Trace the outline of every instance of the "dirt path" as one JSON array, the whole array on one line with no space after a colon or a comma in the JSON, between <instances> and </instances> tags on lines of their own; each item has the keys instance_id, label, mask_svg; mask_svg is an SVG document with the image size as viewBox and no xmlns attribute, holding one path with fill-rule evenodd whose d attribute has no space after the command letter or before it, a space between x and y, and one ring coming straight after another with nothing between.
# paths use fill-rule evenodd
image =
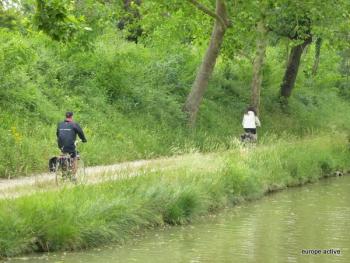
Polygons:
<instances>
[{"instance_id":1,"label":"dirt path","mask_svg":"<svg viewBox=\"0 0 350 263\"><path fill-rule=\"evenodd\" d=\"M35 175L10 179L0 179L0 198L15 197L23 195L27 193L31 193L40 190L45 191L45 189L51 189L53 185L55 185L55 173L43 173ZM85 170L86 178L85 182L90 184L97 183L101 181L106 180L107 175L109 175L108 178L111 179L111 175L114 175L114 180L122 171L124 175L128 171L135 171L140 168L146 168L148 164L153 163L159 162L159 160L137 160L139 161L128 162L111 165L88 167Z\"/></svg>"},{"instance_id":2,"label":"dirt path","mask_svg":"<svg viewBox=\"0 0 350 263\"><path fill-rule=\"evenodd\" d=\"M203 154L195 153L178 156L162 158L150 160L140 160L110 165L90 167L85 168L85 172L86 176L84 182L87 184L93 184L111 180L118 180L123 178L127 178L135 176L139 176L151 171L161 171L167 169L172 169L184 167L188 169L202 169L204 163L207 167L210 162L215 169L217 162L214 161L214 154ZM35 175L10 179L0 179L0 199L9 198L13 198L37 192L43 192L56 189L55 180L55 173L43 173ZM68 186L73 186L73 184L69 184Z\"/></svg>"},{"instance_id":3,"label":"dirt path","mask_svg":"<svg viewBox=\"0 0 350 263\"><path fill-rule=\"evenodd\" d=\"M54 173L43 173L39 174L25 177L14 178L10 179L0 179L0 191L3 191L7 189L22 186L26 186L48 181L52 181L56 178ZM86 168L86 174L88 178L92 175L95 174L105 173L118 171L132 167L132 168L136 168L144 165L150 162L149 160L140 160L132 162L127 162L118 164L101 166L89 167Z\"/></svg>"}]
</instances>

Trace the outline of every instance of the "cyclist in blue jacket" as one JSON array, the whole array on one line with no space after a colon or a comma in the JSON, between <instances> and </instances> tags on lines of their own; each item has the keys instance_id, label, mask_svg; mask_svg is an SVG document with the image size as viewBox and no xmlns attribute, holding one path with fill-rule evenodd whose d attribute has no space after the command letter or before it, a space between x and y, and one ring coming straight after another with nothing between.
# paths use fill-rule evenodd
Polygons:
<instances>
[{"instance_id":1,"label":"cyclist in blue jacket","mask_svg":"<svg viewBox=\"0 0 350 263\"><path fill-rule=\"evenodd\" d=\"M58 124L56 133L57 137L58 146L62 153L68 153L73 159L73 171L76 171L76 160L77 154L76 147L75 143L77 134L82 141L86 144L87 140L82 129L79 125L79 124L73 121L73 112L66 112L65 117L66 115L66 119Z\"/></svg>"}]
</instances>

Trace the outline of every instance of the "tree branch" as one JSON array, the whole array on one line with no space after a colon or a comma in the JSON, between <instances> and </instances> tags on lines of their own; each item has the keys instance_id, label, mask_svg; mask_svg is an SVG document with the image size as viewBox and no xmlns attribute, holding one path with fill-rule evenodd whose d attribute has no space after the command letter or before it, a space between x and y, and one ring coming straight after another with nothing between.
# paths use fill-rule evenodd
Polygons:
<instances>
[{"instance_id":1,"label":"tree branch","mask_svg":"<svg viewBox=\"0 0 350 263\"><path fill-rule=\"evenodd\" d=\"M224 28L228 27L229 23L228 20L226 23L224 19L208 8L207 7L196 0L188 0L188 1L201 11L215 19L218 20L223 27Z\"/></svg>"}]
</instances>

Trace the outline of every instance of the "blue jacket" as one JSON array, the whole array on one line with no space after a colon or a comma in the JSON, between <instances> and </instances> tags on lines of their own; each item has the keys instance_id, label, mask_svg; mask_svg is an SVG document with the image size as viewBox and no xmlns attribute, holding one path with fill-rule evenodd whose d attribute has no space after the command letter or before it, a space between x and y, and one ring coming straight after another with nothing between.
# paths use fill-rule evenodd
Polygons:
<instances>
[{"instance_id":1,"label":"blue jacket","mask_svg":"<svg viewBox=\"0 0 350 263\"><path fill-rule=\"evenodd\" d=\"M79 125L79 124L72 121L70 121L66 120L60 123L59 122L56 133L58 142L58 146L62 151L63 152L72 153L70 152L75 152L75 145L76 135L78 134L79 138L83 141L81 142L87 142L87 141L84 134L82 129Z\"/></svg>"}]
</instances>

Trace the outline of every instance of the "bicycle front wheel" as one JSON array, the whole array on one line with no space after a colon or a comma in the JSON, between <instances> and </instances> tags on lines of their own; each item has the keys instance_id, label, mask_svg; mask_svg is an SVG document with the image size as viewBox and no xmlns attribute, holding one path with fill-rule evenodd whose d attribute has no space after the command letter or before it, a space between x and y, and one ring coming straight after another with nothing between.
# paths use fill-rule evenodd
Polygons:
<instances>
[{"instance_id":1,"label":"bicycle front wheel","mask_svg":"<svg viewBox=\"0 0 350 263\"><path fill-rule=\"evenodd\" d=\"M68 180L70 172L69 169L70 162L69 164L69 159L65 158L60 158L58 162L57 163L55 171L55 182L57 186L62 185L67 178Z\"/></svg>"},{"instance_id":2,"label":"bicycle front wheel","mask_svg":"<svg viewBox=\"0 0 350 263\"><path fill-rule=\"evenodd\" d=\"M57 186L62 185L62 184L64 181L65 174L63 173L65 173L62 169L61 167L57 167L55 174L55 182Z\"/></svg>"},{"instance_id":3,"label":"bicycle front wheel","mask_svg":"<svg viewBox=\"0 0 350 263\"><path fill-rule=\"evenodd\" d=\"M77 169L75 177L76 184L77 183L81 184L86 182L86 177L85 166L84 162L81 158L77 160Z\"/></svg>"}]
</instances>

